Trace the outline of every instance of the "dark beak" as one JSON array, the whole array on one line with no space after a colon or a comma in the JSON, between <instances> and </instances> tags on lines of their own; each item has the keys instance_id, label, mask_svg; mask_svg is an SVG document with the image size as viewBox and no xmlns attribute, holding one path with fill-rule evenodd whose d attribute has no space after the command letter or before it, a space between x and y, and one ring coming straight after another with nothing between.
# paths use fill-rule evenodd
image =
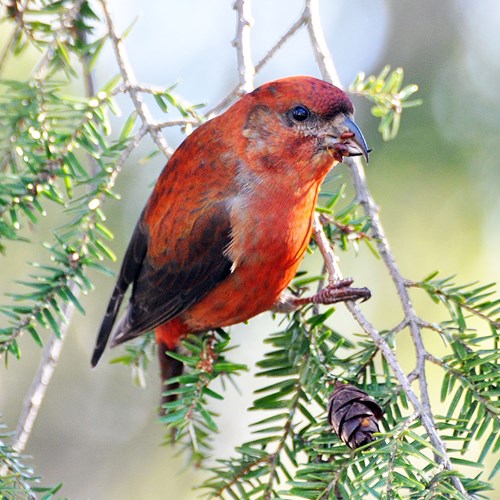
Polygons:
<instances>
[{"instance_id":1,"label":"dark beak","mask_svg":"<svg viewBox=\"0 0 500 500\"><path fill-rule=\"evenodd\" d=\"M347 129L341 133L340 138L347 147L349 152L348 156L364 156L368 164L369 160L369 150L363 135L359 127L355 124L353 120L346 116L342 124Z\"/></svg>"},{"instance_id":2,"label":"dark beak","mask_svg":"<svg viewBox=\"0 0 500 500\"><path fill-rule=\"evenodd\" d=\"M328 149L333 152L334 156L338 161L342 161L342 158L348 156L364 156L368 164L369 160L369 152L372 151L368 149L366 142L360 129L349 116L345 116L337 130L339 135L335 137L331 136L329 140L334 140L333 144L329 145Z\"/></svg>"}]
</instances>

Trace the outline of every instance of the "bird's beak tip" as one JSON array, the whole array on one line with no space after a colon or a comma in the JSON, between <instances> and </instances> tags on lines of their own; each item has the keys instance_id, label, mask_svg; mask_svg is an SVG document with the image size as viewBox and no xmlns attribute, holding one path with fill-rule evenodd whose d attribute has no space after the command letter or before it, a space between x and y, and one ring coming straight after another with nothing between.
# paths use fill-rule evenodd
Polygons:
<instances>
[{"instance_id":1,"label":"bird's beak tip","mask_svg":"<svg viewBox=\"0 0 500 500\"><path fill-rule=\"evenodd\" d=\"M347 132L350 136L347 142L350 147L349 156L363 156L368 164L369 162L369 154L372 149L369 149L362 133L360 129L352 119L347 116L344 121L344 125L347 130Z\"/></svg>"},{"instance_id":2,"label":"bird's beak tip","mask_svg":"<svg viewBox=\"0 0 500 500\"><path fill-rule=\"evenodd\" d=\"M340 162L342 158L348 156L350 157L355 156L364 156L366 163L369 163L369 153L373 150L368 148L366 142L360 129L349 116L346 116L342 123L342 128L344 129L333 146L335 155Z\"/></svg>"}]
</instances>

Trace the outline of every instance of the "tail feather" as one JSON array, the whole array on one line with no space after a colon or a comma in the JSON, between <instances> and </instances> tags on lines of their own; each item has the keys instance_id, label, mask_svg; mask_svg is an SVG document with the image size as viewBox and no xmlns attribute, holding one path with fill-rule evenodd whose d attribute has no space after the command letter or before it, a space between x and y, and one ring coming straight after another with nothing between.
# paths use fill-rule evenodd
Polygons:
<instances>
[{"instance_id":1,"label":"tail feather","mask_svg":"<svg viewBox=\"0 0 500 500\"><path fill-rule=\"evenodd\" d=\"M105 349L116 319L119 309L125 295L125 291L117 284L110 299L109 303L98 334L95 346L91 360L92 367L95 367L98 363Z\"/></svg>"},{"instance_id":2,"label":"tail feather","mask_svg":"<svg viewBox=\"0 0 500 500\"><path fill-rule=\"evenodd\" d=\"M166 411L163 407L163 405L176 399L176 395L164 395L164 391L168 391L176 388L180 385L177 383L168 383L168 381L174 377L180 376L183 372L183 364L181 361L171 358L168 354L169 351L176 353L178 348L169 349L163 342L158 342L158 355L161 373L162 387L161 405L160 412L162 415Z\"/></svg>"},{"instance_id":3,"label":"tail feather","mask_svg":"<svg viewBox=\"0 0 500 500\"><path fill-rule=\"evenodd\" d=\"M129 286L135 282L140 272L141 268L147 249L147 229L143 224L142 215L136 226L126 251L115 287L111 297L97 337L96 343L92 357L91 362L92 367L95 367L99 361L105 349L116 319L119 310L125 294Z\"/></svg>"}]
</instances>

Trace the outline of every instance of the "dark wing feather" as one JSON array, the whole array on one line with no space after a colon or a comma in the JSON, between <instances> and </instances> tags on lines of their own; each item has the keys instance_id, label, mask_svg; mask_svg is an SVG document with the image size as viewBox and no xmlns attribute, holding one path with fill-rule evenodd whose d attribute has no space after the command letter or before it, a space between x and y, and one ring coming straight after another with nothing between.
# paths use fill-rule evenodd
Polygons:
<instances>
[{"instance_id":1,"label":"dark wing feather","mask_svg":"<svg viewBox=\"0 0 500 500\"><path fill-rule=\"evenodd\" d=\"M111 297L98 334L91 362L92 366L96 366L105 348L117 316L119 309L129 285L135 281L140 273L147 250L148 237L147 230L144 225L142 215L136 226L126 251L116 284Z\"/></svg>"},{"instance_id":2,"label":"dark wing feather","mask_svg":"<svg viewBox=\"0 0 500 500\"><path fill-rule=\"evenodd\" d=\"M146 253L140 271L134 281L132 295L124 317L117 328L112 341L113 346L138 336L170 320L200 300L210 291L230 274L232 263L225 253L232 239L229 213L224 202L219 202L204 210L196 219L188 235L176 242L173 253L168 259L159 261Z\"/></svg>"}]
</instances>

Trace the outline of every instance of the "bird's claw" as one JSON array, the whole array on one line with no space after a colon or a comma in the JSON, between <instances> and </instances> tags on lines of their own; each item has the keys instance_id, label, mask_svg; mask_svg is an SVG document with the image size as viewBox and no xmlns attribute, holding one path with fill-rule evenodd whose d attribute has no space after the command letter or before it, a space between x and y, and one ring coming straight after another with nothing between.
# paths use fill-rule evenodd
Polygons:
<instances>
[{"instance_id":1,"label":"bird's claw","mask_svg":"<svg viewBox=\"0 0 500 500\"><path fill-rule=\"evenodd\" d=\"M369 289L365 287L361 288L351 288L353 281L351 278L346 278L338 281L332 281L325 287L320 290L314 295L310 297L300 298L289 298L287 305L293 309L297 309L297 308L307 304L318 304L329 305L334 303L360 300L365 301L371 297L371 293Z\"/></svg>"},{"instance_id":2,"label":"bird's claw","mask_svg":"<svg viewBox=\"0 0 500 500\"><path fill-rule=\"evenodd\" d=\"M326 287L318 291L314 296L310 297L310 301L311 303L328 305L339 302L362 300L362 303L371 297L371 293L369 289L365 287L361 288L351 288L353 281L350 277L342 280L334 282L330 282Z\"/></svg>"}]
</instances>

